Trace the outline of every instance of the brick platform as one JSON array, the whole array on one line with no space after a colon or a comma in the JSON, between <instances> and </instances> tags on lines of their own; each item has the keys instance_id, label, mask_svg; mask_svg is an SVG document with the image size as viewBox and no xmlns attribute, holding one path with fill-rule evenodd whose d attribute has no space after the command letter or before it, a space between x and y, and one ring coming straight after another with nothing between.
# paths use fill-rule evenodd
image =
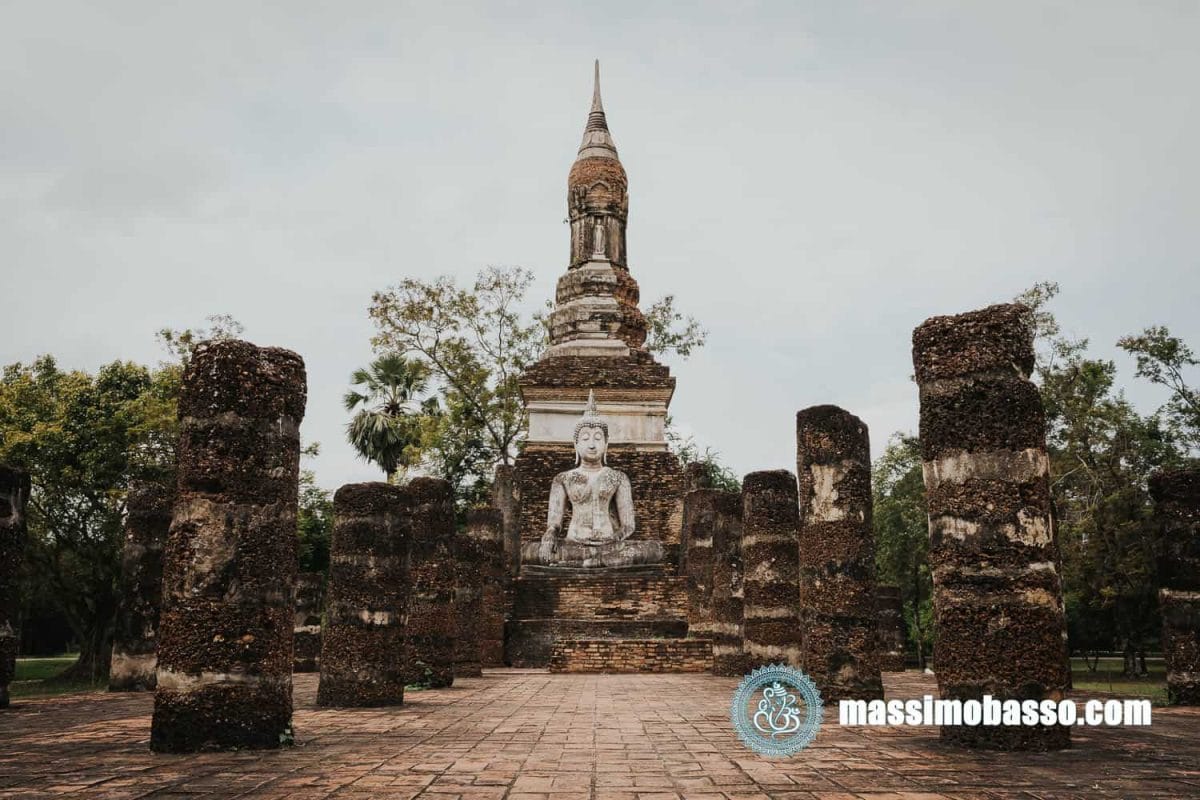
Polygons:
<instances>
[{"instance_id":1,"label":"brick platform","mask_svg":"<svg viewBox=\"0 0 1200 800\"><path fill-rule=\"evenodd\" d=\"M666 574L664 567L642 566L623 570L565 572L559 575L523 574L514 584L514 617L507 625L507 659L514 667L548 667L556 644L576 640L682 639L688 634L686 579Z\"/></svg>"},{"instance_id":2,"label":"brick platform","mask_svg":"<svg viewBox=\"0 0 1200 800\"><path fill-rule=\"evenodd\" d=\"M574 640L560 641L553 647L549 668L552 673L618 673L709 672L712 667L712 649L710 640L696 639L642 639L638 640Z\"/></svg>"},{"instance_id":3,"label":"brick platform","mask_svg":"<svg viewBox=\"0 0 1200 800\"><path fill-rule=\"evenodd\" d=\"M0 741L0 796L7 798L254 798L258 800L391 800L416 797L473 800L616 800L655 799L926 800L1033 800L1037 798L1196 797L1200 792L1200 708L1155 708L1152 727L1077 729L1070 750L1048 753L968 752L942 746L936 728L842 729L829 717L813 745L793 759L768 760L743 749L730 727L727 710L737 679L698 675L561 675L509 670L456 681L452 688L408 693L403 706L380 709L322 709L315 706L316 675L295 675L294 721L298 745L284 750L165 755L147 750L152 699L147 693L93 693L31 701L18 698L5 713ZM909 672L884 675L887 696L906 698L937 692L933 677Z\"/></svg>"}]
</instances>

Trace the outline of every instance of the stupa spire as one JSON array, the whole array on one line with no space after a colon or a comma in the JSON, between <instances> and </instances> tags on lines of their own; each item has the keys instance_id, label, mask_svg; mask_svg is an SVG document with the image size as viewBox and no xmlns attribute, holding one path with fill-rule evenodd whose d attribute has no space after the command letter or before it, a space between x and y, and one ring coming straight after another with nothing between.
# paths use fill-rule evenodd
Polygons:
<instances>
[{"instance_id":1,"label":"stupa spire","mask_svg":"<svg viewBox=\"0 0 1200 800\"><path fill-rule=\"evenodd\" d=\"M617 151L608 128L601 98L599 64L598 58L594 63L594 87L592 103L586 124L582 142L578 154L578 158L598 157L618 159Z\"/></svg>"}]
</instances>

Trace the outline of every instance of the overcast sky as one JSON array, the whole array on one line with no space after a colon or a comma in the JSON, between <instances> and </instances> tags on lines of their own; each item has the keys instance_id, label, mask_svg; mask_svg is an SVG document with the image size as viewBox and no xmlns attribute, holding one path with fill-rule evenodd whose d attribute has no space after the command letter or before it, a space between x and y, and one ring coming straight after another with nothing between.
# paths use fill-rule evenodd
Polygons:
<instances>
[{"instance_id":1,"label":"overcast sky","mask_svg":"<svg viewBox=\"0 0 1200 800\"><path fill-rule=\"evenodd\" d=\"M910 331L925 318L1005 301L1040 279L1062 283L1055 309L1068 332L1092 338L1094 355L1115 358L1130 396L1147 412L1165 398L1134 381L1132 363L1113 346L1118 336L1163 323L1200 350L1199 3L1045 2L725 3L699 5L600 2L534 4L9 2L0 7L0 245L4 282L0 361L11 364L49 351L66 367L92 369L112 359L158 361L157 328L199 326L211 313L235 316L252 342L294 348L307 362L310 389L302 436L322 443L317 478L328 487L379 476L344 443L342 397L351 370L370 361L369 295L407 276L453 275L465 283L484 265L523 265L537 273L529 308L541 306L568 261L565 185L590 104L592 58L600 58L607 118L630 179L629 264L647 303L668 292L711 331L708 347L687 362L670 362L678 381L671 414L738 471L794 467L794 412L811 404L835 402L867 421L876 455L892 431L916 429L916 387L911 381Z\"/></svg>"}]
</instances>

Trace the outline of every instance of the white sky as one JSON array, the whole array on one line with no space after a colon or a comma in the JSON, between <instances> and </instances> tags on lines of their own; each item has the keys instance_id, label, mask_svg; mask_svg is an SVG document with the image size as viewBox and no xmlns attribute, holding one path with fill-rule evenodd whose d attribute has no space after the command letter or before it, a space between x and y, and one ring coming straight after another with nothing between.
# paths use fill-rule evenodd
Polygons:
<instances>
[{"instance_id":1,"label":"white sky","mask_svg":"<svg viewBox=\"0 0 1200 800\"><path fill-rule=\"evenodd\" d=\"M67 367L93 368L116 357L150 363L162 358L153 331L201 325L209 314L233 314L252 342L295 348L308 364L310 395L303 436L322 443L317 478L328 487L379 476L344 444L341 398L351 370L370 361L369 295L407 275L470 278L485 264L524 265L537 273L529 307L541 306L567 262L565 183L590 103L591 60L600 57L608 121L630 178L629 262L647 303L669 291L710 329L710 345L688 362L671 364L678 381L672 414L739 472L794 466L794 412L811 404L833 402L865 418L877 455L891 431L916 429L916 389L910 381L910 331L925 318L1007 300L1039 279L1058 280L1064 289L1054 308L1070 333L1092 337L1094 355L1115 358L1131 397L1149 412L1164 396L1134 382L1132 362L1113 347L1118 336L1163 323L1199 349L1198 288L1200 5L1193 2L962 3L723 3L690 7L672 3L427 4L379 3L5 3L0 9L0 244L6 303L0 319L0 363L51 352Z\"/></svg>"}]
</instances>

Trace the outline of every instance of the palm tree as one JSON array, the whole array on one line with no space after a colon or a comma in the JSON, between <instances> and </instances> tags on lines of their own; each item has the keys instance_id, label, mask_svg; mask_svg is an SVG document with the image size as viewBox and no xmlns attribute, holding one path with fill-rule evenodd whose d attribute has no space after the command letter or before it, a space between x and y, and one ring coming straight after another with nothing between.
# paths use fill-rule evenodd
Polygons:
<instances>
[{"instance_id":1,"label":"palm tree","mask_svg":"<svg viewBox=\"0 0 1200 800\"><path fill-rule=\"evenodd\" d=\"M350 379L355 388L346 392L343 402L347 411L356 412L347 426L347 438L363 459L376 463L384 472L388 481L394 480L397 471L414 463L419 455L421 417L434 412L437 405L436 398L419 399L428 389L429 369L423 362L396 354L385 354L376 359L365 369L356 369Z\"/></svg>"}]
</instances>

